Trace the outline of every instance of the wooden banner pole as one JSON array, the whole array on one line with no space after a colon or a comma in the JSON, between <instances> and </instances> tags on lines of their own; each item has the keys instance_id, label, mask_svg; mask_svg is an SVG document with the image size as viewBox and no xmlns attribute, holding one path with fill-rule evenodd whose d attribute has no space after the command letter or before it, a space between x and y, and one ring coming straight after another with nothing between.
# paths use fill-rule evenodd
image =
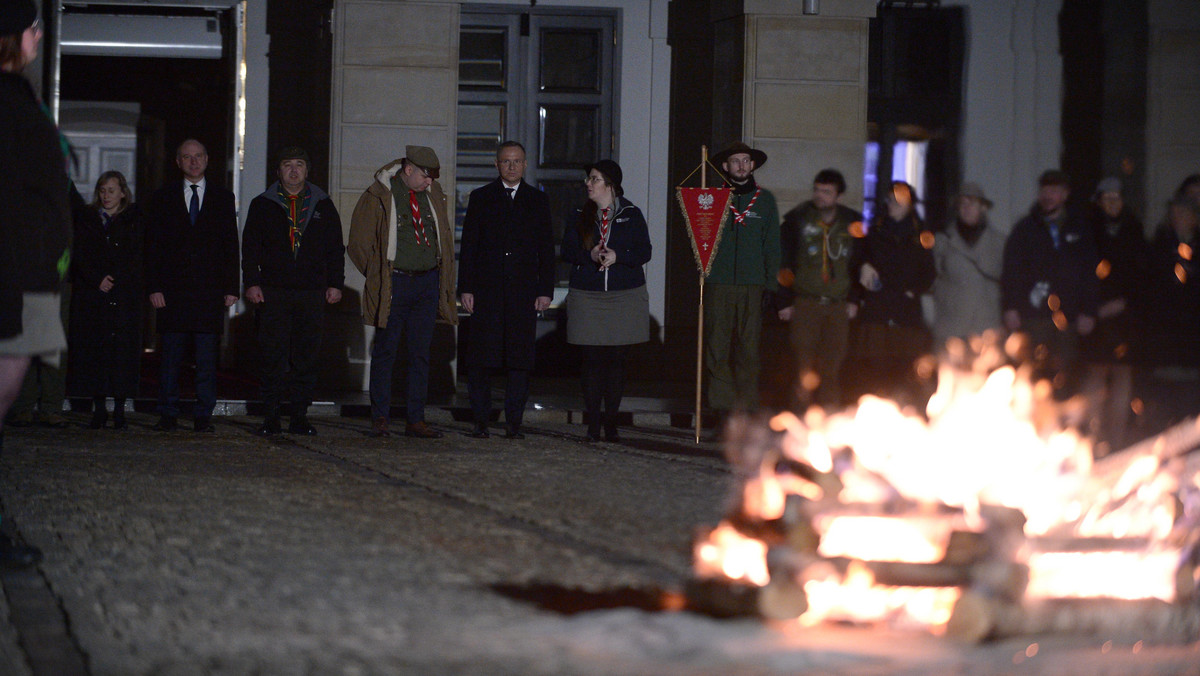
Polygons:
<instances>
[{"instance_id":1,"label":"wooden banner pole","mask_svg":"<svg viewBox=\"0 0 1200 676\"><path fill-rule=\"evenodd\" d=\"M697 340L695 412L694 419L695 443L700 443L701 429L703 351L704 313L704 287L705 275L702 269L699 279L698 331ZM708 159L707 146L702 144L701 184L701 188L707 188L707 169Z\"/></svg>"}]
</instances>

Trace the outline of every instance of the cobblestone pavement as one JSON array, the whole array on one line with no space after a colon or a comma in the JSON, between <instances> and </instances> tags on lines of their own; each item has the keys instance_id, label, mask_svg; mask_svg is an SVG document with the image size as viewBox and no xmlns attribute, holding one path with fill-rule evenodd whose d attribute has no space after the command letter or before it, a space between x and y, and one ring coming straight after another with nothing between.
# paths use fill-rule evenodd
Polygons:
<instances>
[{"instance_id":1,"label":"cobblestone pavement","mask_svg":"<svg viewBox=\"0 0 1200 676\"><path fill-rule=\"evenodd\" d=\"M251 434L256 418L219 417L216 436L152 432L150 415L133 414L128 431L88 431L80 414L68 430L9 430L0 464L5 527L46 553L37 570L5 575L0 621L0 674L68 673L73 651L81 657L79 671L94 674L346 674L825 674L1108 673L1197 674L1200 656L1195 647L1119 648L1102 654L1098 645L1048 641L1036 657L1017 663L1029 641L965 649L934 638L832 628L808 630L621 607L564 615L520 598L551 590L586 603L624 591L675 588L689 575L691 532L722 514L733 478L714 447L691 444L688 431L664 427L630 430L624 444L583 444L578 426L538 422L525 440L473 439L444 411L432 411L429 420L448 434L438 441L367 437L365 420L314 418L319 437L260 439ZM41 585L50 601L39 604L21 586Z\"/></svg>"}]
</instances>

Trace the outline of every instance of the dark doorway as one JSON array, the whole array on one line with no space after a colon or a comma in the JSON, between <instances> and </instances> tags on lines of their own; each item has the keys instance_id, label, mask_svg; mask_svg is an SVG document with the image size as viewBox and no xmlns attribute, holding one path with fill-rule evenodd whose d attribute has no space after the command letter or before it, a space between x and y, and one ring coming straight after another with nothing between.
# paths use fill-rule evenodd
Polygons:
<instances>
[{"instance_id":1,"label":"dark doorway","mask_svg":"<svg viewBox=\"0 0 1200 676\"><path fill-rule=\"evenodd\" d=\"M135 103L139 105L137 183L141 194L146 194L176 175L173 165L174 149L186 138L195 138L206 145L209 155L209 180L235 190L231 155L235 130L237 51L234 10L175 7L133 7L122 5L68 6L63 6L64 27L74 19L76 25L101 27L112 18L124 19L136 32L140 20L173 18L177 21L204 21L220 43L219 58L187 58L184 48L167 55L125 56L118 46L110 53L90 53L86 47L73 50L66 44L60 61L59 98L63 101ZM131 44L140 37L129 35Z\"/></svg>"},{"instance_id":2,"label":"dark doorway","mask_svg":"<svg viewBox=\"0 0 1200 676\"><path fill-rule=\"evenodd\" d=\"M937 228L944 222L949 198L957 190L960 179L960 155L958 144L961 126L965 38L965 9L961 7L900 6L883 3L870 23L868 116L871 140L878 148L874 171L869 165L864 184L864 208L870 211L876 191L886 188L893 178L903 177L916 186L925 207L924 219ZM905 150L918 148L925 159L917 164L899 156ZM902 161L908 161L909 172L896 171Z\"/></svg>"}]
</instances>

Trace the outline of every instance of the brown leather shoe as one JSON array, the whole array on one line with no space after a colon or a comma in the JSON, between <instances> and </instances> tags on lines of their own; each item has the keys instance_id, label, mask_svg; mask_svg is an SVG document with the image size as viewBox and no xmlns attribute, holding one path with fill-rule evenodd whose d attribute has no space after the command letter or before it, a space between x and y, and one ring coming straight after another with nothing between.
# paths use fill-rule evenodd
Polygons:
<instances>
[{"instance_id":1,"label":"brown leather shoe","mask_svg":"<svg viewBox=\"0 0 1200 676\"><path fill-rule=\"evenodd\" d=\"M405 430L405 436L426 439L432 439L441 438L444 434L432 428L422 420L420 422L408 423Z\"/></svg>"},{"instance_id":2,"label":"brown leather shoe","mask_svg":"<svg viewBox=\"0 0 1200 676\"><path fill-rule=\"evenodd\" d=\"M371 429L370 435L376 437L384 437L389 436L390 433L388 429L389 419L384 417L381 417L373 419Z\"/></svg>"}]
</instances>

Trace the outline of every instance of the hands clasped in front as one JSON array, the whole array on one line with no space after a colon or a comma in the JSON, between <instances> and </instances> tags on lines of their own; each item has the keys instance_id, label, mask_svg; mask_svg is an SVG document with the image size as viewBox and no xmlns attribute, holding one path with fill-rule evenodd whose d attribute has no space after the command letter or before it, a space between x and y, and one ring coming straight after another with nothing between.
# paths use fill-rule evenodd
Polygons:
<instances>
[{"instance_id":1,"label":"hands clasped in front","mask_svg":"<svg viewBox=\"0 0 1200 676\"><path fill-rule=\"evenodd\" d=\"M601 270L606 270L615 264L617 257L616 252L602 244L597 244L590 252L591 259L596 262Z\"/></svg>"}]
</instances>

